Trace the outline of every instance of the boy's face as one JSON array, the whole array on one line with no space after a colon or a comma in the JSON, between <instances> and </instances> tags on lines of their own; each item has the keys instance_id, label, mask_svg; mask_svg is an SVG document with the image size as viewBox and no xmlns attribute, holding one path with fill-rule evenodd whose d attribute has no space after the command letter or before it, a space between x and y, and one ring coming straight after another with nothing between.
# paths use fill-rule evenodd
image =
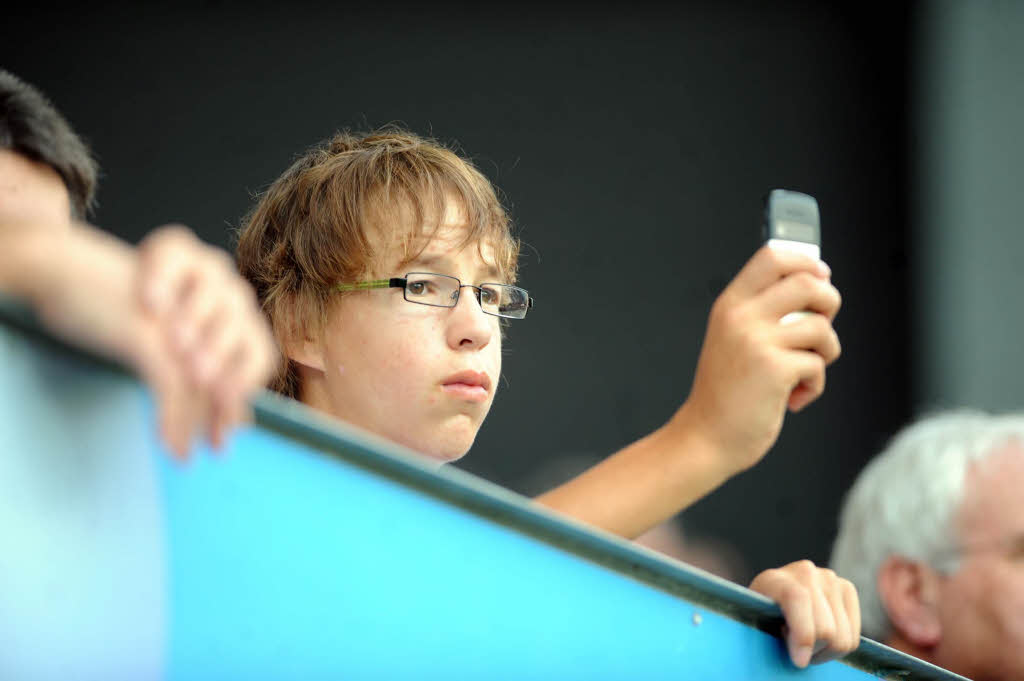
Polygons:
<instances>
[{"instance_id":1,"label":"boy's face","mask_svg":"<svg viewBox=\"0 0 1024 681\"><path fill-rule=\"evenodd\" d=\"M472 289L463 288L454 308L431 307L406 301L400 287L349 293L335 304L320 339L310 347L303 376L303 398L309 405L443 462L458 459L468 451L493 401L501 370L501 336L498 317L483 313ZM464 284L502 281L486 244L458 248L465 229L465 216L458 203L449 202L439 230L413 262L402 265L403 249L383 243L373 244L390 254L367 279L403 277L409 272L431 272L456 277Z\"/></svg>"}]
</instances>

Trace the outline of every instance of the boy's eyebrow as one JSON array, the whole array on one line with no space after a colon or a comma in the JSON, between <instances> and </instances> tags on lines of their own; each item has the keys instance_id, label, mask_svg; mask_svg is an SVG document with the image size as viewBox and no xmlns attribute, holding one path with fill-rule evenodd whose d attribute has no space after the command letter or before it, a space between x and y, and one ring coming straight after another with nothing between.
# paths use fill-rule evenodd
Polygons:
<instances>
[{"instance_id":1,"label":"boy's eyebrow","mask_svg":"<svg viewBox=\"0 0 1024 681\"><path fill-rule=\"evenodd\" d=\"M430 255L422 253L405 263L409 266L417 265L428 268L437 266L440 262L448 260L444 255Z\"/></svg>"},{"instance_id":2,"label":"boy's eyebrow","mask_svg":"<svg viewBox=\"0 0 1024 681\"><path fill-rule=\"evenodd\" d=\"M416 266L426 268L435 268L430 271L436 271L436 268L451 264L451 260L448 256L441 254L421 254L404 264L408 267ZM505 278L494 264L488 264L483 271L484 280L489 281L493 280L496 283L501 283ZM443 275L446 272L436 272Z\"/></svg>"}]
</instances>

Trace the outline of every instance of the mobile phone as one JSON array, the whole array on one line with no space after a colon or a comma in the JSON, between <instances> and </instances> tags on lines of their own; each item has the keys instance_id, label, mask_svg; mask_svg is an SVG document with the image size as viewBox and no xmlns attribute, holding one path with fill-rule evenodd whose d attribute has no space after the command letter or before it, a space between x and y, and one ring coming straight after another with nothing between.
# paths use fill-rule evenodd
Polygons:
<instances>
[{"instance_id":1,"label":"mobile phone","mask_svg":"<svg viewBox=\"0 0 1024 681\"><path fill-rule=\"evenodd\" d=\"M817 202L812 196L799 192L780 189L773 189L766 198L764 212L763 237L769 247L801 252L816 258L820 258L820 215Z\"/></svg>"},{"instance_id":2,"label":"mobile phone","mask_svg":"<svg viewBox=\"0 0 1024 681\"><path fill-rule=\"evenodd\" d=\"M817 201L810 195L799 192L780 189L773 189L766 198L764 212L763 237L769 248L796 251L820 260L820 215ZM801 318L807 312L791 312L781 318L781 323L791 323Z\"/></svg>"}]
</instances>

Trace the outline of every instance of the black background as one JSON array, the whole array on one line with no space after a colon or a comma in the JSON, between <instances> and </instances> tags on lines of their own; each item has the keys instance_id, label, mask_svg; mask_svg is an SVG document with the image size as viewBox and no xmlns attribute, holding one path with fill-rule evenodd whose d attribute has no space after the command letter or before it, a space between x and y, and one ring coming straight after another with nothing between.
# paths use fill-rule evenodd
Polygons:
<instances>
[{"instance_id":1,"label":"black background","mask_svg":"<svg viewBox=\"0 0 1024 681\"><path fill-rule=\"evenodd\" d=\"M802 558L826 561L841 495L862 465L911 414L909 290L913 263L908 250L908 85L915 13L905 6L879 14L850 4L709 2L676 6L429 6L260 5L224 2L129 9L98 7L8 14L0 31L0 64L41 88L93 146L104 170L95 221L132 241L162 222L181 221L224 248L255 193L275 178L298 152L341 127L365 128L394 121L459 146L502 189L525 244L521 280L538 302L528 319L509 328L501 391L473 450L459 466L514 488L546 459L567 454L607 455L665 422L688 393L710 303L758 245L761 198L774 186L815 194L823 216L823 254L845 299L836 325L845 349L818 404L787 420L781 439L765 460L686 512L689 533L722 537L740 547L754 571Z\"/></svg>"}]
</instances>

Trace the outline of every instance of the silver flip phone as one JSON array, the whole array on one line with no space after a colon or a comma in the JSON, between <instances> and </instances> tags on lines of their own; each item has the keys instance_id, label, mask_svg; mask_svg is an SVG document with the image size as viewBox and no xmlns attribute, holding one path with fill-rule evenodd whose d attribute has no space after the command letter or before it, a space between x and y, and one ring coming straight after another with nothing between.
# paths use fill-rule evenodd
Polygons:
<instances>
[{"instance_id":1,"label":"silver flip phone","mask_svg":"<svg viewBox=\"0 0 1024 681\"><path fill-rule=\"evenodd\" d=\"M779 189L775 189L770 192L765 201L763 232L763 237L770 248L796 251L820 260L820 216L817 202L812 196L798 192ZM807 312L792 312L781 317L781 323L785 324L799 320Z\"/></svg>"},{"instance_id":2,"label":"silver flip phone","mask_svg":"<svg viewBox=\"0 0 1024 681\"><path fill-rule=\"evenodd\" d=\"M763 230L766 243L771 247L801 252L816 258L820 258L820 216L817 202L812 196L798 192L779 189L774 189L768 195L765 202Z\"/></svg>"}]
</instances>

